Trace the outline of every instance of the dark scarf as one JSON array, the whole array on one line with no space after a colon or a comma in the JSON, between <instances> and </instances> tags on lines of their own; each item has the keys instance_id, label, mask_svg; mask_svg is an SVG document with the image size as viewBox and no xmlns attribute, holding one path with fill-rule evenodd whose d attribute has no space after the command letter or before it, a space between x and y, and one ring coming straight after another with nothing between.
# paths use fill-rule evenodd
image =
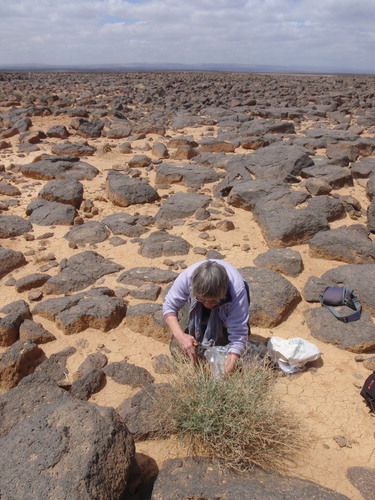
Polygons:
<instances>
[{"instance_id":1,"label":"dark scarf","mask_svg":"<svg viewBox=\"0 0 375 500\"><path fill-rule=\"evenodd\" d=\"M205 346L222 345L223 329L223 323L219 316L219 304L208 311L210 312L206 328L204 326L203 321L204 305L193 297L189 298L189 321L188 326L189 334L193 336L198 342Z\"/></svg>"}]
</instances>

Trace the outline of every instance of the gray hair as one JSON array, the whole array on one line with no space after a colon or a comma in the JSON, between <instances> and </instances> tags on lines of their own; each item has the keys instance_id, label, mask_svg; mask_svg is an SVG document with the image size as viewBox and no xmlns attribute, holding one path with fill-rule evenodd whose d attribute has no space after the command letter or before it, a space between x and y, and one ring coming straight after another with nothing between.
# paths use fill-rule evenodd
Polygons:
<instances>
[{"instance_id":1,"label":"gray hair","mask_svg":"<svg viewBox=\"0 0 375 500\"><path fill-rule=\"evenodd\" d=\"M196 297L206 298L206 297L218 299L223 299L226 297L229 285L229 279L226 271L224 267L216 262L210 261L208 260L201 264L194 272L192 278L192 295Z\"/></svg>"}]
</instances>

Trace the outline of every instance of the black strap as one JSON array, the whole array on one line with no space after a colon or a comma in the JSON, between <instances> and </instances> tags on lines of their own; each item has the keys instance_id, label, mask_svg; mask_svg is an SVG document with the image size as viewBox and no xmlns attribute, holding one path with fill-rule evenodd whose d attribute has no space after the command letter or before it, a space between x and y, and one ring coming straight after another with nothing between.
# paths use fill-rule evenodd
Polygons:
<instances>
[{"instance_id":1,"label":"black strap","mask_svg":"<svg viewBox=\"0 0 375 500\"><path fill-rule=\"evenodd\" d=\"M346 287L344 295L345 299L341 305L347 306L354 310L355 312L346 316L342 316L337 312L333 306L325 304L322 295L319 298L321 304L328 308L335 317L341 321L345 323L355 321L359 319L361 315L362 307L359 299L355 296L354 292L347 288Z\"/></svg>"}]
</instances>

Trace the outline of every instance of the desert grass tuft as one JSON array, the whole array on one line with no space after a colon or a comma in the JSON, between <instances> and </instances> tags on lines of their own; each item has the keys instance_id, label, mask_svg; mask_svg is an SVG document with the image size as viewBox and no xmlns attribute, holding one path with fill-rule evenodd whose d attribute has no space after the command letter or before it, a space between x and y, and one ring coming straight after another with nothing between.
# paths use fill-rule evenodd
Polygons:
<instances>
[{"instance_id":1,"label":"desert grass tuft","mask_svg":"<svg viewBox=\"0 0 375 500\"><path fill-rule=\"evenodd\" d=\"M219 460L224 466L239 470L247 470L255 465L280 472L288 472L298 456L302 441L302 431L297 419L281 400L277 393L277 380L279 375L273 368L262 361L253 359L251 362L241 363L236 371L224 379L213 377L207 363L201 363L195 367L181 359L173 363L173 373L170 380L170 390L162 395L157 404L165 428L177 435L192 455L205 455Z\"/></svg>"}]
</instances>

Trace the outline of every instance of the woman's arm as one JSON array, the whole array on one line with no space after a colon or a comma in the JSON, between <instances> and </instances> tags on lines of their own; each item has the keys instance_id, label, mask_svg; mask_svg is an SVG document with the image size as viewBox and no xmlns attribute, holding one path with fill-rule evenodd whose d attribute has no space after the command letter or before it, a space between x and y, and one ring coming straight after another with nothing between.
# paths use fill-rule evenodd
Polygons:
<instances>
[{"instance_id":1,"label":"woman's arm","mask_svg":"<svg viewBox=\"0 0 375 500\"><path fill-rule=\"evenodd\" d=\"M194 345L195 339L191 335L184 333L179 324L177 316L173 313L167 313L164 317L166 323L174 337L178 343L182 351L187 355L188 355L192 362L196 362L195 361L197 357L196 351Z\"/></svg>"}]
</instances>

